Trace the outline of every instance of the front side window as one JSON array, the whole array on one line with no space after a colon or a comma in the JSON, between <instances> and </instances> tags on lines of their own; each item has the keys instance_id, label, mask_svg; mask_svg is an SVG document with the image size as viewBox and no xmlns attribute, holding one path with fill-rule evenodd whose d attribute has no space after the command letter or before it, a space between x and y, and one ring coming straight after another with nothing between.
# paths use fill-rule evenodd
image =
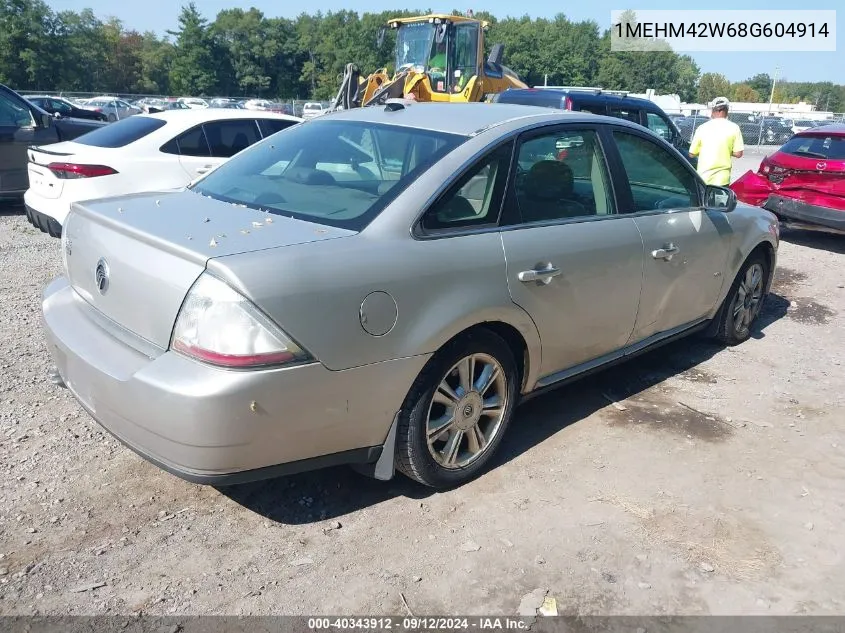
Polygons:
<instances>
[{"instance_id":1,"label":"front side window","mask_svg":"<svg viewBox=\"0 0 845 633\"><path fill-rule=\"evenodd\" d=\"M523 142L519 150L515 190L517 203L524 222L546 221L581 217L607 215L612 212L609 183L603 155L596 132L592 130L567 130L552 132Z\"/></svg>"},{"instance_id":2,"label":"front side window","mask_svg":"<svg viewBox=\"0 0 845 633\"><path fill-rule=\"evenodd\" d=\"M15 127L15 128L24 127L31 127L33 123L32 115L28 109L9 98L4 94L0 92L0 126Z\"/></svg>"},{"instance_id":3,"label":"front side window","mask_svg":"<svg viewBox=\"0 0 845 633\"><path fill-rule=\"evenodd\" d=\"M649 112L647 114L647 127L666 140L671 140L671 133L669 125L667 121L657 114Z\"/></svg>"},{"instance_id":4,"label":"front side window","mask_svg":"<svg viewBox=\"0 0 845 633\"><path fill-rule=\"evenodd\" d=\"M467 138L462 136L374 123L338 120L316 120L306 125L294 126L260 142L222 165L192 187L197 193L221 200L286 216L354 230L361 230L397 195L427 169Z\"/></svg>"},{"instance_id":5,"label":"front side window","mask_svg":"<svg viewBox=\"0 0 845 633\"><path fill-rule=\"evenodd\" d=\"M513 144L510 142L498 148L467 171L426 213L422 221L423 230L432 230L490 225L495 225L498 221Z\"/></svg>"},{"instance_id":6,"label":"front side window","mask_svg":"<svg viewBox=\"0 0 845 633\"><path fill-rule=\"evenodd\" d=\"M611 106L608 111L608 115L618 118L630 121L635 123L640 124L640 114L638 110L634 109Z\"/></svg>"},{"instance_id":7,"label":"front side window","mask_svg":"<svg viewBox=\"0 0 845 633\"><path fill-rule=\"evenodd\" d=\"M51 100L51 105L54 110L61 113L68 114L72 112L72 108L71 105L63 101L57 100Z\"/></svg>"},{"instance_id":8,"label":"front side window","mask_svg":"<svg viewBox=\"0 0 845 633\"><path fill-rule=\"evenodd\" d=\"M262 129L262 134L266 137L288 128L297 123L297 121L293 121L280 119L258 119Z\"/></svg>"},{"instance_id":9,"label":"front side window","mask_svg":"<svg viewBox=\"0 0 845 633\"><path fill-rule=\"evenodd\" d=\"M212 156L217 157L228 158L257 142L261 137L255 120L249 119L210 122L203 125Z\"/></svg>"},{"instance_id":10,"label":"front side window","mask_svg":"<svg viewBox=\"0 0 845 633\"><path fill-rule=\"evenodd\" d=\"M630 187L634 208L629 211L636 212L659 209L699 207L699 197L696 179L687 167L677 158L655 143L636 135L616 129L613 134Z\"/></svg>"}]
</instances>

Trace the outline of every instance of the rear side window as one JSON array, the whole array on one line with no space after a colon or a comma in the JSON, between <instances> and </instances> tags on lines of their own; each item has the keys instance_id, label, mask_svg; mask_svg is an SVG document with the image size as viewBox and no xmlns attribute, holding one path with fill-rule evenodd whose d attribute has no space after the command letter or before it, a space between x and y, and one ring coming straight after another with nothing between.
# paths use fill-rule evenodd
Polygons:
<instances>
[{"instance_id":1,"label":"rear side window","mask_svg":"<svg viewBox=\"0 0 845 633\"><path fill-rule=\"evenodd\" d=\"M210 152L202 124L191 129L165 144L161 148L162 152L189 156L210 157Z\"/></svg>"},{"instance_id":2,"label":"rear side window","mask_svg":"<svg viewBox=\"0 0 845 633\"><path fill-rule=\"evenodd\" d=\"M611 106L608 111L608 115L618 118L630 121L639 124L641 123L639 110L630 108L626 108Z\"/></svg>"},{"instance_id":3,"label":"rear side window","mask_svg":"<svg viewBox=\"0 0 845 633\"><path fill-rule=\"evenodd\" d=\"M135 115L130 118L126 118L93 131L77 137L74 141L80 144L97 147L112 148L123 147L138 140L163 127L167 123L160 119Z\"/></svg>"},{"instance_id":4,"label":"rear side window","mask_svg":"<svg viewBox=\"0 0 845 633\"><path fill-rule=\"evenodd\" d=\"M285 129L297 123L297 121L274 119L259 119L259 122L263 136L269 136Z\"/></svg>"},{"instance_id":5,"label":"rear side window","mask_svg":"<svg viewBox=\"0 0 845 633\"><path fill-rule=\"evenodd\" d=\"M820 135L815 135L811 136L795 136L788 141L782 146L780 151L786 153L802 157L835 160L845 160L845 137L840 137Z\"/></svg>"},{"instance_id":6,"label":"rear side window","mask_svg":"<svg viewBox=\"0 0 845 633\"><path fill-rule=\"evenodd\" d=\"M224 158L228 158L257 142L261 137L256 121L252 119L235 120L210 122L203 125L212 156Z\"/></svg>"}]
</instances>

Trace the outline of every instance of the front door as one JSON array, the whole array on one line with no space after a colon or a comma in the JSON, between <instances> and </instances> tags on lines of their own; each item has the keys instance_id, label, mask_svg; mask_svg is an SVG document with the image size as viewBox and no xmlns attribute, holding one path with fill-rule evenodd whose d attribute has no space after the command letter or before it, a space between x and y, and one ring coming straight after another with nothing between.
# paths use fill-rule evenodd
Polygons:
<instances>
[{"instance_id":1,"label":"front door","mask_svg":"<svg viewBox=\"0 0 845 633\"><path fill-rule=\"evenodd\" d=\"M536 132L521 139L518 151L518 165L508 193L507 204L516 206L514 225L503 228L501 234L506 260L508 286L512 299L532 316L539 331L542 345L541 374L546 377L620 349L627 343L635 323L641 287L643 246L634 219L616 214L606 163L596 127L563 126Z\"/></svg>"},{"instance_id":2,"label":"front door","mask_svg":"<svg viewBox=\"0 0 845 633\"><path fill-rule=\"evenodd\" d=\"M23 193L28 187L27 164L27 147L38 142L38 128L31 112L25 105L19 103L6 94L0 91L0 195Z\"/></svg>"},{"instance_id":3,"label":"front door","mask_svg":"<svg viewBox=\"0 0 845 633\"><path fill-rule=\"evenodd\" d=\"M717 211L709 211L702 206L699 181L689 165L643 134L618 128L613 135L624 175L620 210L634 218L644 243L643 288L637 321L631 341L636 342L652 335L690 324L705 317L717 300L721 288L732 230L725 215Z\"/></svg>"}]
</instances>

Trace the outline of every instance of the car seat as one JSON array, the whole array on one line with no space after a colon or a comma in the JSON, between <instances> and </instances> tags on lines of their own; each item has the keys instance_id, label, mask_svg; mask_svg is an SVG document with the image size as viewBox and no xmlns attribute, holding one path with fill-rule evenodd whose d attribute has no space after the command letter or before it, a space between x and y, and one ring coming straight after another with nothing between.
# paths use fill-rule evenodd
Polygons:
<instances>
[{"instance_id":1,"label":"car seat","mask_svg":"<svg viewBox=\"0 0 845 633\"><path fill-rule=\"evenodd\" d=\"M574 199L574 176L571 168L564 163L554 160L542 160L533 165L523 180L521 193L519 202L524 221L530 222L588 215L586 207Z\"/></svg>"}]
</instances>

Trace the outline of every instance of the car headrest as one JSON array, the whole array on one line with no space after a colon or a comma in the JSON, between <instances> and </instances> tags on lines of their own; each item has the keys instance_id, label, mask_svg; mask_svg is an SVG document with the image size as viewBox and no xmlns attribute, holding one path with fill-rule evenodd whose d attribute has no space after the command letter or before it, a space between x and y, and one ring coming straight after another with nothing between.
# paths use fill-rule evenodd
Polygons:
<instances>
[{"instance_id":1,"label":"car headrest","mask_svg":"<svg viewBox=\"0 0 845 633\"><path fill-rule=\"evenodd\" d=\"M526 175L524 182L524 188L526 195L536 199L558 199L570 197L574 191L574 176L571 168L562 162L554 160L543 160L534 164Z\"/></svg>"},{"instance_id":2,"label":"car headrest","mask_svg":"<svg viewBox=\"0 0 845 633\"><path fill-rule=\"evenodd\" d=\"M300 184L317 185L332 185L336 183L334 177L328 172L321 170L304 167L299 167L285 170L284 177L287 179Z\"/></svg>"}]
</instances>

